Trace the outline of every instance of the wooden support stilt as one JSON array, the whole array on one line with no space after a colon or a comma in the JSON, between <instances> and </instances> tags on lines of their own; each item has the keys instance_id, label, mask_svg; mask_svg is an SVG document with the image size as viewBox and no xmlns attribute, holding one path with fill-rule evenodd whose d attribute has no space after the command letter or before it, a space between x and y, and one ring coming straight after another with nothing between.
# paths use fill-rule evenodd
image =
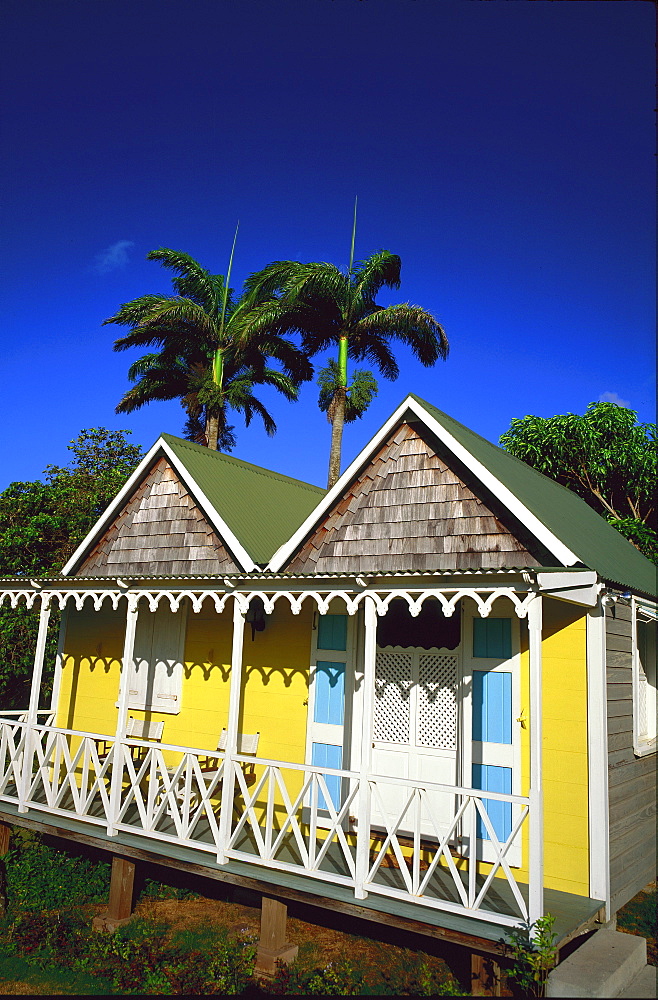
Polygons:
<instances>
[{"instance_id":1,"label":"wooden support stilt","mask_svg":"<svg viewBox=\"0 0 658 1000\"><path fill-rule=\"evenodd\" d=\"M8 903L7 884L7 879L5 865L3 859L8 852L10 842L11 826L3 822L0 822L0 916L4 915L6 911Z\"/></svg>"},{"instance_id":2,"label":"wooden support stilt","mask_svg":"<svg viewBox=\"0 0 658 1000\"><path fill-rule=\"evenodd\" d=\"M7 853L9 849L11 826L3 822L0 822L0 857L4 857Z\"/></svg>"},{"instance_id":3,"label":"wooden support stilt","mask_svg":"<svg viewBox=\"0 0 658 1000\"><path fill-rule=\"evenodd\" d=\"M106 913L95 917L93 921L94 929L112 932L129 921L132 915L135 863L127 859L115 856L112 861L111 880L108 907Z\"/></svg>"},{"instance_id":4,"label":"wooden support stilt","mask_svg":"<svg viewBox=\"0 0 658 1000\"><path fill-rule=\"evenodd\" d=\"M262 900L260 940L256 958L255 971L264 976L274 976L277 960L286 963L292 962L298 955L298 947L286 942L287 906L279 901L263 895Z\"/></svg>"},{"instance_id":5,"label":"wooden support stilt","mask_svg":"<svg viewBox=\"0 0 658 1000\"><path fill-rule=\"evenodd\" d=\"M489 955L471 952L471 981L472 985L471 992L472 996L501 996L501 972L499 964Z\"/></svg>"}]
</instances>

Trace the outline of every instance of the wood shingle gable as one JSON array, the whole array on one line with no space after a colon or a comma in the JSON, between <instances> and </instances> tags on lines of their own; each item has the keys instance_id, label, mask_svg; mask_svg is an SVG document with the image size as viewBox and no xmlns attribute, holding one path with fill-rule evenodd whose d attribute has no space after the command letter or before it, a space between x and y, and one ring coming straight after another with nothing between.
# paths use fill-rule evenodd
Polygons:
<instances>
[{"instance_id":1,"label":"wood shingle gable","mask_svg":"<svg viewBox=\"0 0 658 1000\"><path fill-rule=\"evenodd\" d=\"M409 423L403 422L387 439L284 567L287 571L300 573L391 571L425 571L535 566L540 563L477 495L462 480Z\"/></svg>"},{"instance_id":2,"label":"wood shingle gable","mask_svg":"<svg viewBox=\"0 0 658 1000\"><path fill-rule=\"evenodd\" d=\"M135 491L122 507L76 571L75 576L168 575L218 574L239 571L240 567L206 518L188 489L167 459L160 456Z\"/></svg>"}]
</instances>

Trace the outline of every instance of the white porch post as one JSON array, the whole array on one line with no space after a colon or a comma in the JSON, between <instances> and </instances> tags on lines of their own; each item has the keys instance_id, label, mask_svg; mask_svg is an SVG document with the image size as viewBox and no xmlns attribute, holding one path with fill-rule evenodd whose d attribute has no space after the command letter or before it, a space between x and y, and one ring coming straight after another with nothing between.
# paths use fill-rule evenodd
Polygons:
<instances>
[{"instance_id":1,"label":"white porch post","mask_svg":"<svg viewBox=\"0 0 658 1000\"><path fill-rule=\"evenodd\" d=\"M28 802L32 778L32 763L35 747L36 733L35 728L37 724L38 716L39 699L48 627L50 616L50 602L52 595L42 592L38 633L35 654L29 706L24 734L22 766L19 795L18 813L24 813L28 811Z\"/></svg>"},{"instance_id":2,"label":"white porch post","mask_svg":"<svg viewBox=\"0 0 658 1000\"><path fill-rule=\"evenodd\" d=\"M52 713L57 713L63 668L64 644L66 633L68 613L68 605L67 603L61 612L57 651L50 708Z\"/></svg>"},{"instance_id":3,"label":"white porch post","mask_svg":"<svg viewBox=\"0 0 658 1000\"><path fill-rule=\"evenodd\" d=\"M607 684L606 673L605 627L605 608L599 598L596 607L588 612L586 622L587 664L588 771L589 793L589 896L606 902L606 919L610 919L609 909L610 904L608 778Z\"/></svg>"},{"instance_id":4,"label":"white porch post","mask_svg":"<svg viewBox=\"0 0 658 1000\"><path fill-rule=\"evenodd\" d=\"M543 915L543 870L544 836L542 771L542 596L538 593L528 606L529 645L530 755L529 825L529 920L532 924Z\"/></svg>"},{"instance_id":5,"label":"white porch post","mask_svg":"<svg viewBox=\"0 0 658 1000\"><path fill-rule=\"evenodd\" d=\"M229 701L226 748L224 761L219 824L219 841L217 855L218 864L227 864L226 851L230 840L235 778L235 762L234 757L237 752L241 689L245 615L240 597L234 594L233 605L233 628Z\"/></svg>"},{"instance_id":6,"label":"white porch post","mask_svg":"<svg viewBox=\"0 0 658 1000\"><path fill-rule=\"evenodd\" d=\"M365 630L361 742L359 788L358 799L355 898L364 899L368 894L364 887L368 875L370 864L371 794L369 779L372 766L372 754L376 661L376 642L377 616L375 600L367 595L364 602L364 618Z\"/></svg>"},{"instance_id":7,"label":"white porch post","mask_svg":"<svg viewBox=\"0 0 658 1000\"><path fill-rule=\"evenodd\" d=\"M138 616L138 594L127 594L126 626L119 691L117 723L112 754L111 781L109 811L107 831L108 836L116 836L118 819L120 813L124 755L130 685L133 663L134 646Z\"/></svg>"}]
</instances>

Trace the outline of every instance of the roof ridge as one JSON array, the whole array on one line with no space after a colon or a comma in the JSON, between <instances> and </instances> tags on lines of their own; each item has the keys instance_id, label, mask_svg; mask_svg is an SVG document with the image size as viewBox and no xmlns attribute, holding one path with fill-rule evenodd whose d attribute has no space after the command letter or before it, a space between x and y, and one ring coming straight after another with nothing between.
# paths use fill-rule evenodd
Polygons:
<instances>
[{"instance_id":1,"label":"roof ridge","mask_svg":"<svg viewBox=\"0 0 658 1000\"><path fill-rule=\"evenodd\" d=\"M439 413L449 421L457 425L469 434L477 438L486 444L507 456L511 460L533 473L536 477L540 477L542 481L547 481L566 492L571 496L575 496L598 514L596 510L582 497L572 489L546 475L513 454L499 444L493 442L432 404L412 393L408 394L425 408L429 407Z\"/></svg>"},{"instance_id":2,"label":"roof ridge","mask_svg":"<svg viewBox=\"0 0 658 1000\"><path fill-rule=\"evenodd\" d=\"M159 436L171 445L187 448L206 458L226 462L246 469L254 473L286 482L305 489L322 494L327 493L323 488L315 485L257 465L222 452L212 451L208 448L167 433L163 433Z\"/></svg>"}]
</instances>

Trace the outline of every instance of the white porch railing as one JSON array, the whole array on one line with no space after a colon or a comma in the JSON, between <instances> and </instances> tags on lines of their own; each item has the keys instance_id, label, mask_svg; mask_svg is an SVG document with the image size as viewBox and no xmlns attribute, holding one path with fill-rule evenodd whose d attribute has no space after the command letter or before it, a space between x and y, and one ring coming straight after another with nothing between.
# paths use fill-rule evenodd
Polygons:
<instances>
[{"instance_id":1,"label":"white porch railing","mask_svg":"<svg viewBox=\"0 0 658 1000\"><path fill-rule=\"evenodd\" d=\"M298 874L352 888L358 899L371 893L510 926L528 918L527 900L508 858L513 847L520 850L521 831L529 816L529 798L460 787L238 755L227 761L223 752L129 739L118 744L105 735L52 727L50 717L32 729L30 760L25 755L26 713L4 713L0 721L0 800L33 810L101 826L120 840L123 832L191 848L217 857ZM511 803L513 820L510 835L501 843L486 810L487 801ZM249 781L241 765L255 764L256 782ZM119 745L120 781L111 777ZM386 785L404 786L396 796L385 796ZM488 857L482 858L482 830L486 830ZM357 864L357 855L368 858L365 870ZM367 815L358 815L363 802L370 803ZM221 810L228 808L231 814L220 822ZM368 795L358 794L366 781ZM233 794L221 795L225 786Z\"/></svg>"}]
</instances>

